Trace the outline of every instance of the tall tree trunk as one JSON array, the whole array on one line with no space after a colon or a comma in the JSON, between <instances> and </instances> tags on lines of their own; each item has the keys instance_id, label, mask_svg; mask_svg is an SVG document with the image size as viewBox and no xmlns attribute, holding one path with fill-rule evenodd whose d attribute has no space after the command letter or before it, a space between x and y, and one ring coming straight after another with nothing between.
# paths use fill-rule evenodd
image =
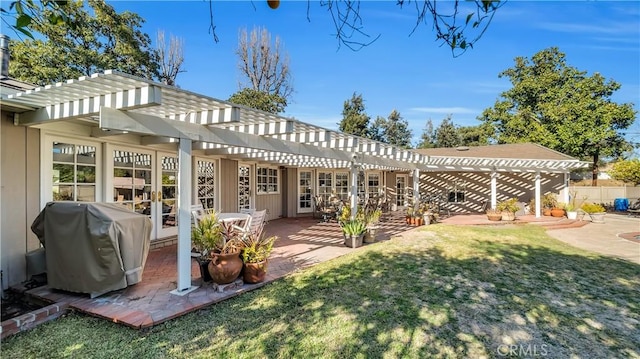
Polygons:
<instances>
[{"instance_id":1,"label":"tall tree trunk","mask_svg":"<svg viewBox=\"0 0 640 359\"><path fill-rule=\"evenodd\" d=\"M592 186L594 186L594 187L598 185L597 181L599 169L598 163L599 159L599 153L595 153L593 157L592 177Z\"/></svg>"}]
</instances>

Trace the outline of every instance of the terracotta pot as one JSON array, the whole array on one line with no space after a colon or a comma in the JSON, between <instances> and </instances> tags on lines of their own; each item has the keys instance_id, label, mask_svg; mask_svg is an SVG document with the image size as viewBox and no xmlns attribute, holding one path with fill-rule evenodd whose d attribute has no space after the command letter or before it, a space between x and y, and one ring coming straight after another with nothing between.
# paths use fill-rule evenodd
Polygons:
<instances>
[{"instance_id":1,"label":"terracotta pot","mask_svg":"<svg viewBox=\"0 0 640 359\"><path fill-rule=\"evenodd\" d=\"M513 212L505 211L501 213L501 219L504 221L514 221L515 219L515 213Z\"/></svg>"},{"instance_id":2,"label":"terracotta pot","mask_svg":"<svg viewBox=\"0 0 640 359\"><path fill-rule=\"evenodd\" d=\"M563 209L559 208L553 208L551 211L551 216L556 217L564 217L565 213L565 212Z\"/></svg>"},{"instance_id":3,"label":"terracotta pot","mask_svg":"<svg viewBox=\"0 0 640 359\"><path fill-rule=\"evenodd\" d=\"M405 217L406 223L407 224L411 224L411 217L407 216Z\"/></svg>"},{"instance_id":4,"label":"terracotta pot","mask_svg":"<svg viewBox=\"0 0 640 359\"><path fill-rule=\"evenodd\" d=\"M266 261L255 263L244 263L243 279L245 283L259 283L265 280L268 261L264 260Z\"/></svg>"},{"instance_id":5,"label":"terracotta pot","mask_svg":"<svg viewBox=\"0 0 640 359\"><path fill-rule=\"evenodd\" d=\"M209 272L213 281L218 284L227 284L232 282L237 279L243 267L243 263L240 257L240 252L228 254L213 254L211 261L208 266Z\"/></svg>"},{"instance_id":6,"label":"terracotta pot","mask_svg":"<svg viewBox=\"0 0 640 359\"><path fill-rule=\"evenodd\" d=\"M488 220L493 221L500 221L502 218L502 214L498 213L493 213L489 214L488 212L487 216Z\"/></svg>"},{"instance_id":7,"label":"terracotta pot","mask_svg":"<svg viewBox=\"0 0 640 359\"><path fill-rule=\"evenodd\" d=\"M551 216L551 209L547 208L543 208L542 212L544 216Z\"/></svg>"}]
</instances>

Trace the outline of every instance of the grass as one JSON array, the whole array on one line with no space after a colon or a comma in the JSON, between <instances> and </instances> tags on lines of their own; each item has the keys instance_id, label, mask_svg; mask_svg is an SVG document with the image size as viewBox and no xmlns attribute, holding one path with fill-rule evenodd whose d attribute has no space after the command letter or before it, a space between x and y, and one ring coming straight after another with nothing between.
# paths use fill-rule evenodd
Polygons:
<instances>
[{"instance_id":1,"label":"grass","mask_svg":"<svg viewBox=\"0 0 640 359\"><path fill-rule=\"evenodd\" d=\"M640 265L584 252L552 239L536 226L464 227L436 225L402 238L369 246L349 255L318 265L252 292L141 332L101 320L77 314L72 314L2 341L0 355L4 358L169 358L173 357L206 358L399 358L436 358L528 356L569 357L613 357L640 358Z\"/></svg>"}]
</instances>

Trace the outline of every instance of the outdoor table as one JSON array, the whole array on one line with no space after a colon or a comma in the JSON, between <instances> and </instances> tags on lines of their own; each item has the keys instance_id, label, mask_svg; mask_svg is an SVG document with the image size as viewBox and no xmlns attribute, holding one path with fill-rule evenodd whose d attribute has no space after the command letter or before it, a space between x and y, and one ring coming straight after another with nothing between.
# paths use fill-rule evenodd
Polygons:
<instances>
[{"instance_id":1,"label":"outdoor table","mask_svg":"<svg viewBox=\"0 0 640 359\"><path fill-rule=\"evenodd\" d=\"M238 226L244 230L249 229L250 223L251 215L244 213L219 213L217 216L218 220L222 222L230 222L237 225L243 222L243 226Z\"/></svg>"}]
</instances>

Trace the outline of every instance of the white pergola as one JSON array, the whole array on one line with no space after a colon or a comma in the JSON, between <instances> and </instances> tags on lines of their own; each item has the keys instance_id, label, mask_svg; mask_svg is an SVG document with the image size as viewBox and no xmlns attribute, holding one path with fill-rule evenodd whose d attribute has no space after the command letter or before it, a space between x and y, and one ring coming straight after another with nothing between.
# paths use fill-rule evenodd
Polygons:
<instances>
[{"instance_id":1,"label":"white pergola","mask_svg":"<svg viewBox=\"0 0 640 359\"><path fill-rule=\"evenodd\" d=\"M585 167L587 163L574 160L527 160L470 158L428 157L414 151L320 127L297 120L252 109L115 71L101 73L2 97L2 103L24 111L16 114L14 120L15 125L31 126L58 121L79 121L93 126L91 135L95 137L111 136L132 133L140 135L140 145L176 143L179 157L179 183L191 183L191 158L193 150L203 150L206 155L217 155L285 166L323 168L345 168L351 170L351 207L356 208L357 176L359 169L410 171L417 180L421 171L491 171L492 205L495 206L496 187L495 174L499 171L523 171L536 173L536 199L540 197L540 172L567 172L572 169ZM176 294L185 294L191 289L190 268L190 226L190 218L191 186L180 186L178 198L178 236L178 278ZM414 182L414 192L419 193L419 180Z\"/></svg>"}]
</instances>

